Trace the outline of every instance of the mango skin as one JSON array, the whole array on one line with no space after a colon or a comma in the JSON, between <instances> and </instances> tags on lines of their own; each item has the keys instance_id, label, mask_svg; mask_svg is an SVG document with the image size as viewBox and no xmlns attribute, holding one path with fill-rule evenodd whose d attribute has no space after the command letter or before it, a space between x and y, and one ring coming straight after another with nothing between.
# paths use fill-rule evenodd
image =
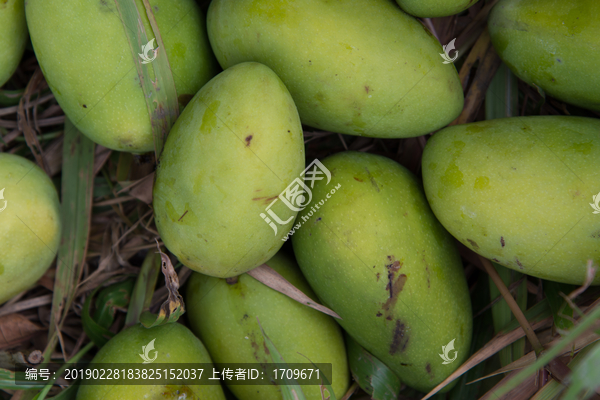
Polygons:
<instances>
[{"instance_id":1,"label":"mango skin","mask_svg":"<svg viewBox=\"0 0 600 400\"><path fill-rule=\"evenodd\" d=\"M560 282L580 285L584 282L587 260L592 259L597 265L600 261L600 219L589 204L600 189L600 135L600 121L584 117L538 116L497 119L450 127L438 132L427 143L422 160L422 167L425 192L435 215L452 235L475 252L504 266L532 276ZM600 284L600 276L596 276L593 284Z\"/></svg>"},{"instance_id":2,"label":"mango skin","mask_svg":"<svg viewBox=\"0 0 600 400\"><path fill-rule=\"evenodd\" d=\"M476 4L478 0L396 0L399 6L406 12L416 17L425 18L451 16L459 13Z\"/></svg>"},{"instance_id":3,"label":"mango skin","mask_svg":"<svg viewBox=\"0 0 600 400\"><path fill-rule=\"evenodd\" d=\"M327 1L295 0L274 2L270 0L217 0L210 3L207 22L210 41L218 61L224 68L246 61L258 61L272 68L287 86L296 104L303 123L319 129L353 135L387 138L418 136L441 128L458 116L463 106L463 93L454 65L444 64L439 53L443 53L441 45L418 21L402 12L393 2L386 0L355 0Z\"/></svg>"},{"instance_id":4,"label":"mango skin","mask_svg":"<svg viewBox=\"0 0 600 400\"><path fill-rule=\"evenodd\" d=\"M0 4L0 88L4 85L16 70L25 50L27 42L28 34L24 9L24 0L3 0Z\"/></svg>"},{"instance_id":5,"label":"mango skin","mask_svg":"<svg viewBox=\"0 0 600 400\"><path fill-rule=\"evenodd\" d=\"M91 363L128 363L133 368L151 367L151 364L145 365L139 355L142 351L142 346L146 346L151 340L155 339L154 345L156 353L151 350L151 355L157 354L156 363L184 363L188 364L205 363L212 363L210 356L201 341L186 327L177 323L170 323L148 329L139 324L128 328L120 332L98 351ZM226 400L221 385L81 385L78 391L76 400L113 400L134 399L157 400L173 399L212 400Z\"/></svg>"},{"instance_id":6,"label":"mango skin","mask_svg":"<svg viewBox=\"0 0 600 400\"><path fill-rule=\"evenodd\" d=\"M186 290L187 315L193 332L202 339L216 363L273 363L271 357L266 353L263 337L257 322L257 316L264 330L287 363L310 363L301 353L315 363L332 363L333 389L338 400L344 395L349 385L349 373L343 336L340 328L331 317L299 303L259 282L247 274L239 275L237 284L229 284L223 279L209 277L201 274L193 273ZM317 299L293 259L279 251L267 264L313 300ZM280 389L274 385L255 386L227 385L239 400L279 400L283 398ZM308 400L321 400L319 386L301 386Z\"/></svg>"},{"instance_id":7,"label":"mango skin","mask_svg":"<svg viewBox=\"0 0 600 400\"><path fill-rule=\"evenodd\" d=\"M22 157L8 153L0 153L0 189L4 197L0 201L0 208L5 208L0 213L0 279L0 304L32 286L48 269L56 255L60 241L61 229L60 204L57 192L50 178L34 163Z\"/></svg>"},{"instance_id":8,"label":"mango skin","mask_svg":"<svg viewBox=\"0 0 600 400\"><path fill-rule=\"evenodd\" d=\"M283 244L282 237L290 230L297 212L290 209L279 200L270 208L284 221L291 219L287 224L278 226L277 234L260 216L282 191L298 177L304 168L304 149L302 127L293 101L280 79L266 66L256 63L243 63L221 73L201 89L188 105L170 132L157 170L153 201L157 227L166 246L183 264L196 271L216 277L229 277L239 275L269 260Z\"/></svg>"},{"instance_id":9,"label":"mango skin","mask_svg":"<svg viewBox=\"0 0 600 400\"><path fill-rule=\"evenodd\" d=\"M354 340L394 371L403 383L426 393L449 375L467 358L471 339L472 319L470 300L462 265L453 239L433 216L417 179L408 170L389 159L368 153L344 152L329 157L322 161L332 174L331 183L316 182L313 192L314 203L320 199L326 199L316 212L306 209L299 213L298 221L308 218L292 237L294 251L303 274L320 299L342 317L338 322ZM439 353L454 338L458 358L452 363L443 365ZM328 198L329 191L336 185L342 185Z\"/></svg>"},{"instance_id":10,"label":"mango skin","mask_svg":"<svg viewBox=\"0 0 600 400\"><path fill-rule=\"evenodd\" d=\"M95 142L115 150L139 153L153 150L154 146L148 110L128 41L116 7L113 1L96 0L92 1L67 0L63 1L27 0L26 13L33 46L42 71L54 95L65 113L78 129ZM209 45L202 13L193 0L150 0L162 37L174 80L178 97L191 97L211 78L217 73L217 65ZM150 41L154 37L141 0L135 0Z\"/></svg>"},{"instance_id":11,"label":"mango skin","mask_svg":"<svg viewBox=\"0 0 600 400\"><path fill-rule=\"evenodd\" d=\"M496 4L489 16L488 26L492 42L499 55L515 75L531 85L537 85L550 95L565 102L595 111L600 111L600 76L597 72L600 64L600 23L600 2L593 0L579 0L566 2L558 0L502 0Z\"/></svg>"}]
</instances>

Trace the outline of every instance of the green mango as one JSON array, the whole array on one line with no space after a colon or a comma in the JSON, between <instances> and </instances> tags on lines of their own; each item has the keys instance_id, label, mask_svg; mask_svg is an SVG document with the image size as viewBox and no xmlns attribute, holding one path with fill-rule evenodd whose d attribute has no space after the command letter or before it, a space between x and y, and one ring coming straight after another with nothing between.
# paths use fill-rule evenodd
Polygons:
<instances>
[{"instance_id":1,"label":"green mango","mask_svg":"<svg viewBox=\"0 0 600 400\"><path fill-rule=\"evenodd\" d=\"M157 228L166 246L184 264L194 270L211 276L228 277L239 275L269 260L283 244L281 239L290 229L297 212L290 209L281 201L276 201L280 193L299 176L304 167L304 151L302 127L293 101L280 79L266 66L256 63L242 63L221 73L202 88L190 102L172 129L166 142L157 170L153 202ZM269 210L286 223L279 227L269 220L266 209L275 201Z\"/></svg>"},{"instance_id":2,"label":"green mango","mask_svg":"<svg viewBox=\"0 0 600 400\"><path fill-rule=\"evenodd\" d=\"M547 94L571 104L600 112L600 75L597 70L600 62L600 22L600 3L596 0L500 0L490 13L488 25L492 43L499 55L515 75L529 84L543 89Z\"/></svg>"},{"instance_id":3,"label":"green mango","mask_svg":"<svg viewBox=\"0 0 600 400\"><path fill-rule=\"evenodd\" d=\"M25 50L27 42L28 34L24 9L24 0L4 0L0 2L0 87L6 83L16 70Z\"/></svg>"},{"instance_id":4,"label":"green mango","mask_svg":"<svg viewBox=\"0 0 600 400\"><path fill-rule=\"evenodd\" d=\"M302 272L322 302L341 316L339 323L355 341L385 364L408 386L427 392L447 377L467 358L470 347L472 318L469 294L459 255L452 238L436 220L428 205L420 184L412 173L388 158L367 153L343 152L327 158L322 162L331 174L330 184L323 180L316 182L312 191L313 207L300 211L297 221L303 223L292 236L293 247ZM457 352L449 351L447 359L457 358L446 365L439 354L451 343Z\"/></svg>"},{"instance_id":5,"label":"green mango","mask_svg":"<svg viewBox=\"0 0 600 400\"><path fill-rule=\"evenodd\" d=\"M153 150L154 146L150 118L134 60L139 54L133 55L114 1L96 0L92 1L66 0L51 2L44 0L26 0L26 15L33 46L42 71L57 101L68 117L80 131L97 143L115 150L139 153ZM157 51L166 52L179 99L183 103L194 95L217 71L217 66L208 41L202 12L193 0L149 0L165 47ZM155 39L141 0L136 1L149 41ZM136 49L136 53L143 53L142 48Z\"/></svg>"},{"instance_id":6,"label":"green mango","mask_svg":"<svg viewBox=\"0 0 600 400\"><path fill-rule=\"evenodd\" d=\"M172 364L174 369L177 363L186 364L205 364L203 374L211 374L213 370L207 371L206 364L212 363L210 356L201 341L186 327L177 323L170 323L148 329L139 324L128 328L119 333L100 349L90 364L90 369L95 364L128 364L128 368L152 368L152 363L144 364L140 354L144 352L143 348L153 342L154 349L148 353L151 357L155 357L155 363ZM226 400L221 385L114 385L106 384L104 385L81 385L77 394L76 400L131 400L136 399L153 400L178 399L197 400Z\"/></svg>"},{"instance_id":7,"label":"green mango","mask_svg":"<svg viewBox=\"0 0 600 400\"><path fill-rule=\"evenodd\" d=\"M425 191L432 209L439 220L454 237L475 252L504 266L532 276L559 282L581 285L585 280L587 260L591 259L600 264L600 215L594 214L594 198L600 190L600 121L591 118L558 116L538 116L497 119L449 127L435 134L428 142L422 158L422 168ZM596 275L594 283L600 285L600 275ZM595 207L600 199L598 195Z\"/></svg>"},{"instance_id":8,"label":"green mango","mask_svg":"<svg viewBox=\"0 0 600 400\"><path fill-rule=\"evenodd\" d=\"M451 16L459 13L474 5L479 0L396 0L399 6L407 13L417 17L426 18Z\"/></svg>"},{"instance_id":9,"label":"green mango","mask_svg":"<svg viewBox=\"0 0 600 400\"><path fill-rule=\"evenodd\" d=\"M333 318L306 306L268 287L246 274L240 275L235 283L195 273L191 277L186 290L187 314L192 331L202 339L216 363L273 363L266 347L256 318L287 363L308 363L307 368L312 368L309 363L332 363L332 386L338 400L345 394L349 383L349 374L343 335ZM280 252L266 263L313 300L317 300L293 259ZM279 387L271 385L257 386L227 385L239 400L282 400L282 395ZM307 400L321 400L319 386L301 386Z\"/></svg>"},{"instance_id":10,"label":"green mango","mask_svg":"<svg viewBox=\"0 0 600 400\"><path fill-rule=\"evenodd\" d=\"M463 106L463 93L455 67L444 63L440 55L443 51L439 43L420 22L404 13L391 0L294 0L274 2L270 0L213 0L209 7L207 23L210 41L219 62L224 68L246 61L260 62L272 68L287 86L296 104L303 123L319 129L352 135L387 138L419 136L443 127L459 115Z\"/></svg>"},{"instance_id":11,"label":"green mango","mask_svg":"<svg viewBox=\"0 0 600 400\"><path fill-rule=\"evenodd\" d=\"M8 153L0 153L0 304L34 285L37 280L43 276L55 257L59 246L61 230L60 206L57 192L52 182L42 169L32 162L22 157Z\"/></svg>"}]
</instances>

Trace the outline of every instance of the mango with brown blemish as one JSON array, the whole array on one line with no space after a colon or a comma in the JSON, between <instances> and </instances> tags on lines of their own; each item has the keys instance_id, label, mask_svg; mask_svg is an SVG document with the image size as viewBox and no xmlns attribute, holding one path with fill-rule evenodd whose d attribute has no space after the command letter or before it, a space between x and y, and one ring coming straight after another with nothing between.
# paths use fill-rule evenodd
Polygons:
<instances>
[{"instance_id":1,"label":"mango with brown blemish","mask_svg":"<svg viewBox=\"0 0 600 400\"><path fill-rule=\"evenodd\" d=\"M209 39L219 63L225 68L246 61L261 62L275 71L289 89L304 124L324 130L353 135L387 138L413 137L437 130L455 119L461 112L463 105L463 91L454 64L444 64L440 54L444 52L439 42L419 21L403 12L392 0L348 0L326 1L301 0L287 1L257 0L213 0L210 5L207 17Z\"/></svg>"},{"instance_id":2,"label":"mango with brown blemish","mask_svg":"<svg viewBox=\"0 0 600 400\"><path fill-rule=\"evenodd\" d=\"M60 241L61 229L60 204L55 186L45 172L34 163L20 156L0 152L0 304L34 285L44 274L56 256Z\"/></svg>"},{"instance_id":3,"label":"mango with brown blemish","mask_svg":"<svg viewBox=\"0 0 600 400\"><path fill-rule=\"evenodd\" d=\"M170 323L152 328L146 328L139 324L127 328L119 333L100 349L88 367L92 369L94 364L112 364L112 368L126 368L134 373L127 379L144 379L143 375L136 376L136 370L143 373L144 368L147 372L145 382L152 382L152 379L161 379L165 378L164 368L177 368L177 364L182 364L181 368L189 368L203 369L203 375L212 373L211 358L201 341L186 327L178 323ZM146 384L142 385L128 384L110 385L110 380L106 380L107 384L99 385L81 385L77 394L77 400L126 400L133 399L156 400L226 400L221 385ZM153 363L144 363L141 353L149 359L154 359ZM191 376L190 372L186 376L180 373L181 377ZM113 379L119 379L116 372ZM151 343L153 347L145 350ZM160 364L163 368L156 367Z\"/></svg>"},{"instance_id":4,"label":"mango with brown blemish","mask_svg":"<svg viewBox=\"0 0 600 400\"><path fill-rule=\"evenodd\" d=\"M594 214L594 198L600 191L600 121L591 118L558 116L538 116L499 119L449 127L436 133L428 142L422 158L422 167L425 191L432 209L439 220L453 236L477 253L506 267L540 278L566 283L581 285L585 281L587 260L593 260L596 265L600 264L600 214ZM593 284L600 284L600 276L596 276Z\"/></svg>"},{"instance_id":5,"label":"mango with brown blemish","mask_svg":"<svg viewBox=\"0 0 600 400\"><path fill-rule=\"evenodd\" d=\"M203 87L189 103L169 134L157 170L153 202L158 231L167 248L178 257L181 262L193 270L215 277L229 277L241 274L269 260L283 244L282 237L290 230L297 212L287 207L278 197L300 174L304 168L303 132L295 105L285 86L272 70L259 63L243 63L224 71ZM260 215L270 215L266 208L278 217L282 224L268 223Z\"/></svg>"},{"instance_id":6,"label":"mango with brown blemish","mask_svg":"<svg viewBox=\"0 0 600 400\"><path fill-rule=\"evenodd\" d=\"M131 49L116 3L111 0L64 0L53 2L42 0L27 0L25 7L28 26L37 60L49 86L63 111L79 130L96 143L115 150L139 153L154 150L154 145L150 117L135 63L143 61L139 55L144 50L136 45ZM210 48L206 31L204 15L194 0L149 0L164 46L158 49L159 54L167 55L178 97L183 103L186 97L194 94L218 72L218 66ZM131 4L137 7L149 42L155 38L142 1L136 0ZM152 105L156 106L156 94L148 93ZM153 76L154 61L146 64ZM146 55L151 58L154 52L150 51ZM153 47L158 48L155 40Z\"/></svg>"},{"instance_id":7,"label":"mango with brown blemish","mask_svg":"<svg viewBox=\"0 0 600 400\"><path fill-rule=\"evenodd\" d=\"M313 204L299 213L298 219L302 224L292 237L294 251L302 272L322 302L343 317L338 322L359 344L393 370L406 385L425 392L433 388L449 375L467 358L470 348L472 321L470 299L460 258L453 239L435 218L430 209L419 182L412 173L388 158L367 153L343 152L322 161L331 173L331 182L323 180L316 182L312 191ZM456 353L449 351L448 358L456 357L455 361L443 365L442 348L453 340Z\"/></svg>"},{"instance_id":8,"label":"mango with brown blemish","mask_svg":"<svg viewBox=\"0 0 600 400\"><path fill-rule=\"evenodd\" d=\"M332 376L328 376L338 400L344 395L349 385L349 374L343 336L340 328L331 317L295 301L245 274L232 281L194 273L191 277L186 289L187 315L192 329L201 339L217 364L238 363L265 364L273 362L264 342L257 318L268 336L287 363L332 363ZM280 251L265 263L315 301L315 296L293 259ZM279 387L267 384L263 386L227 385L239 400L279 400L283 398ZM318 386L303 386L302 389L308 400L322 400Z\"/></svg>"},{"instance_id":9,"label":"mango with brown blemish","mask_svg":"<svg viewBox=\"0 0 600 400\"><path fill-rule=\"evenodd\" d=\"M498 54L515 75L532 86L537 86L553 97L584 108L600 111L600 75L597 70L600 63L600 3L596 0L577 0L573 1L553 0L501 0L495 5L490 14L488 24L491 40Z\"/></svg>"}]
</instances>

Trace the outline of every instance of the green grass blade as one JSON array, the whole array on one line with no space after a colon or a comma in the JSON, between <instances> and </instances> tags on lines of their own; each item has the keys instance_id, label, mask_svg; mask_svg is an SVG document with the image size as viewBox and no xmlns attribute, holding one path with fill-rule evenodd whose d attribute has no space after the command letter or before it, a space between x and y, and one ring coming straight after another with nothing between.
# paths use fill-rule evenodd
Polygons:
<instances>
[{"instance_id":1,"label":"green grass blade","mask_svg":"<svg viewBox=\"0 0 600 400\"><path fill-rule=\"evenodd\" d=\"M523 369L517 374L505 385L497 390L496 391L495 395L499 397L507 393L514 388L526 377L527 377L547 364L558 355L581 335L585 333L588 329L598 322L600 318L600 306L598 306L584 317L580 319L578 324L566 334L558 344L542 353L535 363Z\"/></svg>"},{"instance_id":2,"label":"green grass blade","mask_svg":"<svg viewBox=\"0 0 600 400\"><path fill-rule=\"evenodd\" d=\"M557 283L550 281L544 281L543 284L545 294L553 314L555 327L562 330L570 330L574 325L572 318L573 318L573 310L560 294L561 293L568 294L577 288L576 286Z\"/></svg>"},{"instance_id":3,"label":"green grass blade","mask_svg":"<svg viewBox=\"0 0 600 400\"><path fill-rule=\"evenodd\" d=\"M307 400L301 388L297 383L296 379L289 379L285 376L281 377L285 383L285 384L279 386L281 390L284 400ZM261 330L266 346L269 351L272 362L278 364L286 365L285 361L275 346L269 338L263 329L257 317L258 324Z\"/></svg>"},{"instance_id":4,"label":"green grass blade","mask_svg":"<svg viewBox=\"0 0 600 400\"><path fill-rule=\"evenodd\" d=\"M179 108L175 86L164 45L150 7L145 11L153 30L154 35L159 45L155 60L150 63L142 64L142 59L138 56L143 46L149 42L147 33L135 2L130 0L114 0L118 10L130 48L144 94L153 133L155 148L155 156L158 160L168 133L179 114Z\"/></svg>"},{"instance_id":5,"label":"green grass blade","mask_svg":"<svg viewBox=\"0 0 600 400\"><path fill-rule=\"evenodd\" d=\"M565 386L553 379L551 379L529 400L554 400L558 399L559 395L565 390ZM594 345L592 344L580 350L571 361L568 365L572 370L576 370L578 366L587 354L593 349Z\"/></svg>"},{"instance_id":6,"label":"green grass blade","mask_svg":"<svg viewBox=\"0 0 600 400\"><path fill-rule=\"evenodd\" d=\"M44 358L47 363L58 341L57 330L61 329L63 321L71 306L85 261L91 220L92 196L93 191L94 143L75 128L68 118L65 123L63 151L62 182L62 202L61 209L62 231L61 242L58 253L57 263L47 347L44 353Z\"/></svg>"},{"instance_id":7,"label":"green grass blade","mask_svg":"<svg viewBox=\"0 0 600 400\"><path fill-rule=\"evenodd\" d=\"M125 325L130 326L136 324L140 321L140 317L143 311L149 308L161 267L161 258L159 254L150 249L145 258L141 270L134 287L126 318Z\"/></svg>"},{"instance_id":8,"label":"green grass blade","mask_svg":"<svg viewBox=\"0 0 600 400\"><path fill-rule=\"evenodd\" d=\"M22 384L16 384L15 379L15 375L19 376L21 382L25 381L25 376L24 372L16 372L4 369L0 369L0 389L4 389L15 390L24 389L39 388L39 385L35 385L31 384L32 385Z\"/></svg>"},{"instance_id":9,"label":"green grass blade","mask_svg":"<svg viewBox=\"0 0 600 400\"><path fill-rule=\"evenodd\" d=\"M533 325L553 315L549 307L548 303L545 299L540 302L536 304L523 313L524 315L529 322ZM507 333L521 326L516 319L512 319L499 333Z\"/></svg>"},{"instance_id":10,"label":"green grass blade","mask_svg":"<svg viewBox=\"0 0 600 400\"><path fill-rule=\"evenodd\" d=\"M600 386L600 341L593 346L593 347L589 353L585 355L574 369L569 384L569 386L562 400L576 400L581 399L580 394L585 399L591 398Z\"/></svg>"},{"instance_id":11,"label":"green grass blade","mask_svg":"<svg viewBox=\"0 0 600 400\"><path fill-rule=\"evenodd\" d=\"M99 347L103 347L115 334L109 330L115 319L117 309L124 309L128 306L133 288L134 283L132 279L127 280L104 288L100 284L86 299L82 312L82 326L87 336ZM93 318L90 312L91 304L95 296L98 291L101 291L95 302L96 306Z\"/></svg>"},{"instance_id":12,"label":"green grass blade","mask_svg":"<svg viewBox=\"0 0 600 400\"><path fill-rule=\"evenodd\" d=\"M336 396L330 383L325 374L321 374L320 377L321 385L320 383L321 394L322 400L337 400ZM304 357L316 368L318 368L318 366L311 360L307 357L302 354L300 354ZM325 391L326 389L327 393Z\"/></svg>"},{"instance_id":13,"label":"green grass blade","mask_svg":"<svg viewBox=\"0 0 600 400\"><path fill-rule=\"evenodd\" d=\"M448 400L475 400L479 398L478 394L481 386L485 383L480 382L476 382L467 385L467 383L475 380L484 375L489 361L478 364L462 375L455 387L448 393ZM492 316L491 312L485 312L473 320L473 336L471 344L470 354L474 354L493 338L492 320ZM481 274L478 280L475 291L472 296L472 302L475 314L479 311L477 308L484 308L489 298L489 286L487 285L488 275Z\"/></svg>"},{"instance_id":14,"label":"green grass blade","mask_svg":"<svg viewBox=\"0 0 600 400\"><path fill-rule=\"evenodd\" d=\"M363 348L348 335L345 335L348 359L351 372L353 378L358 384L360 388L370 395L373 400L396 400L402 384L397 375L378 359Z\"/></svg>"},{"instance_id":15,"label":"green grass blade","mask_svg":"<svg viewBox=\"0 0 600 400\"><path fill-rule=\"evenodd\" d=\"M492 312L494 328L496 333L505 326L514 318L511 310L505 300L501 298L497 303L492 306ZM511 345L503 349L499 353L500 362L502 366L507 365L524 355L525 345L525 338L521 338ZM520 280L523 276L521 273L507 268L493 262L493 264L498 273L507 287ZM525 310L527 299L526 280L522 281L515 290L515 299L521 310ZM493 300L500 296L500 292L490 277L489 281L490 289L490 299Z\"/></svg>"},{"instance_id":16,"label":"green grass blade","mask_svg":"<svg viewBox=\"0 0 600 400\"><path fill-rule=\"evenodd\" d=\"M486 119L492 119L519 116L518 99L518 80L511 72L506 65L502 63L491 82L486 93L485 103Z\"/></svg>"},{"instance_id":17,"label":"green grass blade","mask_svg":"<svg viewBox=\"0 0 600 400\"><path fill-rule=\"evenodd\" d=\"M78 387L79 389L79 384L75 383L72 384L57 395L51 398L48 398L48 400L75 400L77 395Z\"/></svg>"}]
</instances>

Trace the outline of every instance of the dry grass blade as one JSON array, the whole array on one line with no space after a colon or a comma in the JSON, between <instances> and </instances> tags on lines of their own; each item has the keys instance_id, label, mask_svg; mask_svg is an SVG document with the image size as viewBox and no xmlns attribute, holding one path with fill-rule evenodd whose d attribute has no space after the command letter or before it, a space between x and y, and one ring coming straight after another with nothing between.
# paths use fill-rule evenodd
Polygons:
<instances>
[{"instance_id":1,"label":"dry grass blade","mask_svg":"<svg viewBox=\"0 0 600 400\"><path fill-rule=\"evenodd\" d=\"M315 302L298 289L277 272L265 264L263 264L246 273L255 279L269 287L287 296L300 303L331 316L335 318L342 319L339 315L330 309Z\"/></svg>"},{"instance_id":2,"label":"dry grass blade","mask_svg":"<svg viewBox=\"0 0 600 400\"><path fill-rule=\"evenodd\" d=\"M533 350L522 357L488 375L469 382L469 384L503 373L512 371L523 368L532 364L536 361L537 357ZM594 332L587 332L579 338L578 337L571 347L559 354L559 356L573 352L576 352L585 347L599 340L600 336ZM560 343L561 337L551 342L546 347L550 348Z\"/></svg>"},{"instance_id":3,"label":"dry grass blade","mask_svg":"<svg viewBox=\"0 0 600 400\"><path fill-rule=\"evenodd\" d=\"M536 353L542 352L543 348L539 340L535 334L529 322L526 318L513 297L512 296L496 270L490 261L482 257L480 257L482 263L508 305L515 316L515 317L525 332Z\"/></svg>"},{"instance_id":4,"label":"dry grass blade","mask_svg":"<svg viewBox=\"0 0 600 400\"><path fill-rule=\"evenodd\" d=\"M457 38L456 42L457 42L459 54L469 48L475 41L481 31L486 28L487 18L490 12L493 7L499 0L492 0L485 5L471 22L461 33Z\"/></svg>"},{"instance_id":5,"label":"dry grass blade","mask_svg":"<svg viewBox=\"0 0 600 400\"><path fill-rule=\"evenodd\" d=\"M492 356L507 346L526 335L521 326L509 332L502 332L497 335L481 349L475 353L447 378L427 394L422 400L426 400L432 397L447 385L476 365ZM532 324L532 329L548 328L553 323L552 316L550 316Z\"/></svg>"},{"instance_id":6,"label":"dry grass blade","mask_svg":"<svg viewBox=\"0 0 600 400\"><path fill-rule=\"evenodd\" d=\"M152 193L154 181L155 174L153 171L152 173L136 181L130 183L117 192L118 195L124 192L129 192L130 195L147 204L152 204ZM121 182L122 184L126 184L126 182Z\"/></svg>"},{"instance_id":7,"label":"dry grass blade","mask_svg":"<svg viewBox=\"0 0 600 400\"><path fill-rule=\"evenodd\" d=\"M473 81L465 97L465 102L463 110L457 119L449 125L463 124L471 122L475 119L484 99L489 85L501 64L500 58L493 47L490 46L487 50L476 73Z\"/></svg>"},{"instance_id":8,"label":"dry grass blade","mask_svg":"<svg viewBox=\"0 0 600 400\"><path fill-rule=\"evenodd\" d=\"M516 387L507 393L499 397L495 395L495 390L503 385L518 373L515 371L509 374L478 400L526 400L531 398L538 390L538 384L537 375L535 372L531 374Z\"/></svg>"},{"instance_id":9,"label":"dry grass blade","mask_svg":"<svg viewBox=\"0 0 600 400\"><path fill-rule=\"evenodd\" d=\"M35 308L49 304L51 304L52 300L52 295L45 295L29 299L12 304L8 304L3 306L0 310L0 316L8 315L9 314L23 311L28 309Z\"/></svg>"},{"instance_id":10,"label":"dry grass blade","mask_svg":"<svg viewBox=\"0 0 600 400\"><path fill-rule=\"evenodd\" d=\"M35 324L22 315L20 314L11 314L0 317L0 350L7 349L15 346L22 342L29 340L43 328Z\"/></svg>"},{"instance_id":11,"label":"dry grass blade","mask_svg":"<svg viewBox=\"0 0 600 400\"><path fill-rule=\"evenodd\" d=\"M469 81L470 74L472 69L476 62L481 61L484 57L491 44L489 32L486 28L478 38L462 66L459 73L459 78L463 87L463 91L467 89Z\"/></svg>"},{"instance_id":12,"label":"dry grass blade","mask_svg":"<svg viewBox=\"0 0 600 400\"><path fill-rule=\"evenodd\" d=\"M59 248L54 289L48 343L45 352L45 359L48 361L57 343L62 325L73 301L85 262L91 221L91 213L93 190L94 143L76 129L71 122L67 121L65 128L62 181L62 240Z\"/></svg>"},{"instance_id":13,"label":"dry grass blade","mask_svg":"<svg viewBox=\"0 0 600 400\"><path fill-rule=\"evenodd\" d=\"M48 174L50 174L50 169L44 157L43 150L38 140L36 131L35 131L30 124L29 112L31 95L35 92L39 90L44 78L40 69L38 68L29 82L26 88L23 96L20 100L17 113L18 117L18 126L20 131L23 131L27 144L35 158L39 166Z\"/></svg>"},{"instance_id":14,"label":"dry grass blade","mask_svg":"<svg viewBox=\"0 0 600 400\"><path fill-rule=\"evenodd\" d=\"M576 339L592 328L594 330L600 328L600 305L587 310L585 317L581 318L578 324L564 337L553 347L543 352L538 358L535 363L521 370L511 379L504 385L498 388L495 393L497 396L501 396L508 392L519 384L521 380L528 376L533 372L546 365L553 367L552 363L559 354L569 348ZM564 371L557 371L561 373Z\"/></svg>"}]
</instances>

